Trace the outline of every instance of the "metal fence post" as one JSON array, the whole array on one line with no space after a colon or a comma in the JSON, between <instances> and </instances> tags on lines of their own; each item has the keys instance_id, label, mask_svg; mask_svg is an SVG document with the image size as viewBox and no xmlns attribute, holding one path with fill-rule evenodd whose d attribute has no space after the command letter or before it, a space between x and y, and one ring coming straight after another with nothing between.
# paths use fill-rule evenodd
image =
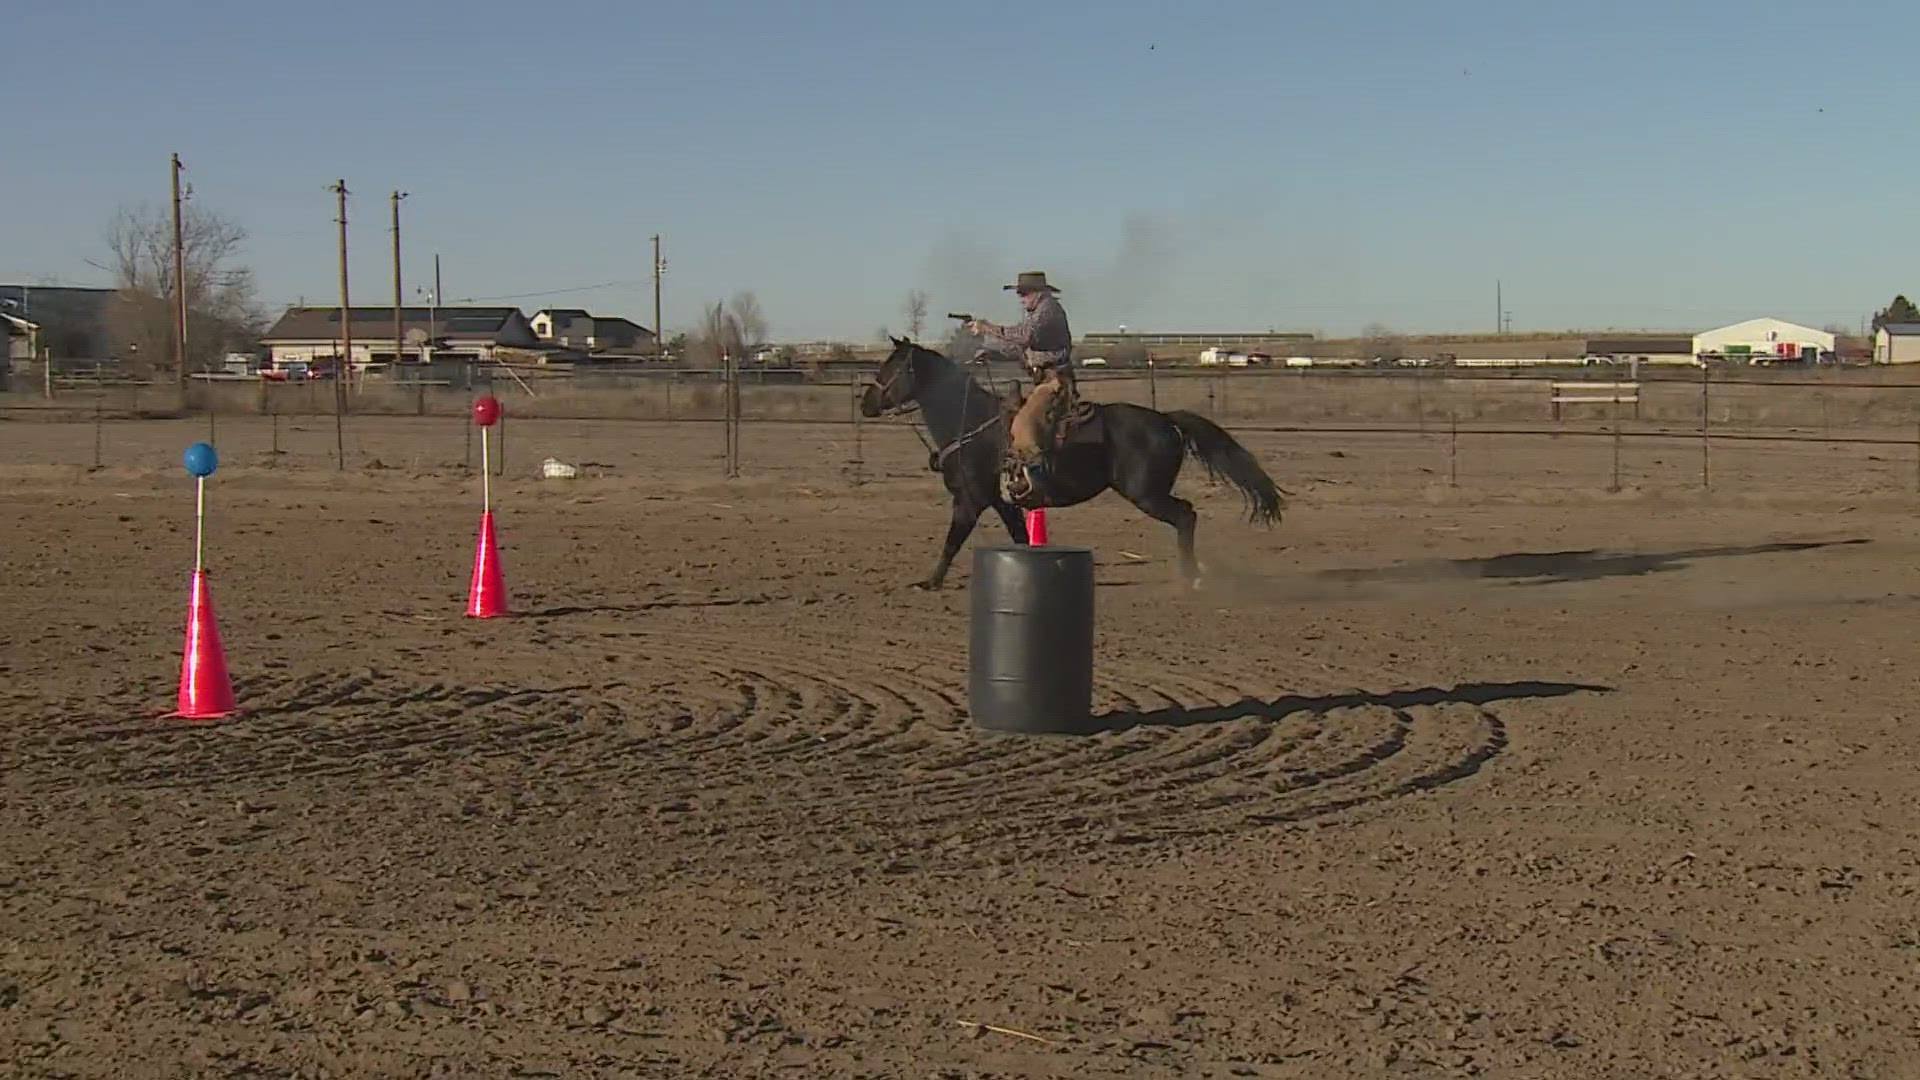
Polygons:
<instances>
[{"instance_id":1,"label":"metal fence post","mask_svg":"<svg viewBox=\"0 0 1920 1080\"><path fill-rule=\"evenodd\" d=\"M1457 413L1450 411L1449 468L1449 487L1458 487L1458 426Z\"/></svg>"},{"instance_id":2,"label":"metal fence post","mask_svg":"<svg viewBox=\"0 0 1920 1080\"><path fill-rule=\"evenodd\" d=\"M851 403L851 413L855 436L854 467L854 484L858 486L864 483L863 417L859 407L862 394L861 384L856 381L849 386L852 392Z\"/></svg>"},{"instance_id":3,"label":"metal fence post","mask_svg":"<svg viewBox=\"0 0 1920 1080\"><path fill-rule=\"evenodd\" d=\"M1703 490L1711 491L1710 438L1710 367L1702 360L1701 367L1702 374L1701 387L1701 469Z\"/></svg>"}]
</instances>

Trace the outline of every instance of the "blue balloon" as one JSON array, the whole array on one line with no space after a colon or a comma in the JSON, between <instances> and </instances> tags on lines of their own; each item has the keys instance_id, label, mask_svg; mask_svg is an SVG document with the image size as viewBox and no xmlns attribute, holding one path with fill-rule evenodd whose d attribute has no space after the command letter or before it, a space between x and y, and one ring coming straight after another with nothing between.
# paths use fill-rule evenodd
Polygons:
<instances>
[{"instance_id":1,"label":"blue balloon","mask_svg":"<svg viewBox=\"0 0 1920 1080\"><path fill-rule=\"evenodd\" d=\"M214 446L204 442L197 442L188 448L183 457L185 468L191 474L197 477L205 477L213 474L217 467L217 456Z\"/></svg>"}]
</instances>

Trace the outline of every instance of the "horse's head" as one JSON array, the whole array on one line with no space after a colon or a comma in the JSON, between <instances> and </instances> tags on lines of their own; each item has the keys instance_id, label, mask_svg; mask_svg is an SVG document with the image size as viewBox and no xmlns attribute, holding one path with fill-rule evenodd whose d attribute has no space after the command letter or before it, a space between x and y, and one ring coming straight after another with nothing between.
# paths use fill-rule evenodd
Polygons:
<instances>
[{"instance_id":1,"label":"horse's head","mask_svg":"<svg viewBox=\"0 0 1920 1080\"><path fill-rule=\"evenodd\" d=\"M921 348L907 338L890 338L893 349L876 373L875 380L866 387L862 394L859 405L862 416L873 417L903 411L912 405L920 393L928 387L931 376L930 360L940 355Z\"/></svg>"}]
</instances>

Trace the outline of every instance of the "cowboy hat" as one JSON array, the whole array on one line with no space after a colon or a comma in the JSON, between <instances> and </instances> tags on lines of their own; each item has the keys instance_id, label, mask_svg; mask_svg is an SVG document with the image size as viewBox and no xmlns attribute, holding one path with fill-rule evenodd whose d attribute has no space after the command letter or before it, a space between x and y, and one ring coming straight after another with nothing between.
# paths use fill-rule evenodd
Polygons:
<instances>
[{"instance_id":1,"label":"cowboy hat","mask_svg":"<svg viewBox=\"0 0 1920 1080\"><path fill-rule=\"evenodd\" d=\"M1016 283L1003 286L1003 289L1022 292L1043 290L1055 293L1062 291L1047 282L1044 271L1026 271L1018 274Z\"/></svg>"}]
</instances>

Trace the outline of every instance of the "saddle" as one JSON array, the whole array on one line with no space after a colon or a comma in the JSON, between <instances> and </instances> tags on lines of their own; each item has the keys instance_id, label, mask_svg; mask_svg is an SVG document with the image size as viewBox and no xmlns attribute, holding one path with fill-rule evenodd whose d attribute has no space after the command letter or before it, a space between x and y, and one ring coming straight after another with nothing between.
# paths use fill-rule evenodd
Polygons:
<instances>
[{"instance_id":1,"label":"saddle","mask_svg":"<svg viewBox=\"0 0 1920 1080\"><path fill-rule=\"evenodd\" d=\"M1103 410L1096 404L1079 398L1070 381L1065 393L1058 395L1043 420L1043 435L1041 439L1042 462L1032 467L1050 472L1053 465L1046 463L1058 453L1070 446L1097 445L1104 442ZM1044 506L1049 495L1043 491L1044 486L1018 460L1009 444L1001 469L1002 496L1015 506L1029 510ZM1026 398L1017 386L1002 400L1003 413L1010 423Z\"/></svg>"},{"instance_id":2,"label":"saddle","mask_svg":"<svg viewBox=\"0 0 1920 1080\"><path fill-rule=\"evenodd\" d=\"M1103 414L1097 404L1080 398L1076 394L1064 395L1070 399L1064 405L1057 403L1046 418L1047 448L1054 451L1070 445L1098 444L1104 441ZM1025 400L1024 395L1017 388L1003 399L1002 406L1005 416L1010 420Z\"/></svg>"},{"instance_id":3,"label":"saddle","mask_svg":"<svg viewBox=\"0 0 1920 1080\"><path fill-rule=\"evenodd\" d=\"M1096 403L1076 398L1064 411L1058 409L1052 425L1053 442L1056 449L1067 445L1099 443L1104 441L1103 413Z\"/></svg>"}]
</instances>

